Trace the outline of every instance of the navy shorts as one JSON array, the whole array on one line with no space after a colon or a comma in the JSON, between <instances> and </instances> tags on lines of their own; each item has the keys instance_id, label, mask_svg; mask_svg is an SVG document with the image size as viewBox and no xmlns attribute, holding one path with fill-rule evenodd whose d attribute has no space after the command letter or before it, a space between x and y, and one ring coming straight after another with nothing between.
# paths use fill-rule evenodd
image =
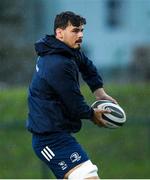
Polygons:
<instances>
[{"instance_id":1,"label":"navy shorts","mask_svg":"<svg viewBox=\"0 0 150 180\"><path fill-rule=\"evenodd\" d=\"M41 160L45 162L52 171L56 177L56 178L61 179L63 179L66 173L73 168L79 164L89 160L89 159L86 153L82 148L80 145L72 135L71 137L71 134L62 132L64 133L56 133L49 135L41 135L33 134L32 139L32 145L34 150L36 154Z\"/></svg>"}]
</instances>

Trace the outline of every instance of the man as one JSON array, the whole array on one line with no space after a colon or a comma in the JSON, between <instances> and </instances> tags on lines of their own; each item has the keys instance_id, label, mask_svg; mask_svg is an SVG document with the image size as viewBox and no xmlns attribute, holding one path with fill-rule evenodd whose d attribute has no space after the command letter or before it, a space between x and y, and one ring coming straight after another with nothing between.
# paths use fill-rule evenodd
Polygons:
<instances>
[{"instance_id":1,"label":"man","mask_svg":"<svg viewBox=\"0 0 150 180\"><path fill-rule=\"evenodd\" d=\"M99 126L105 126L105 123L102 118L102 113L109 113L109 111L104 111L96 109L93 109L87 105L79 89L79 76L78 78L79 71L98 101L98 99L106 99L116 102L113 98L106 94L103 88L103 83L101 78L92 62L84 54L81 50L81 45L83 38L83 32L86 19L72 12L68 11L60 13L56 16L54 24L54 35L47 35L35 44L35 47L38 57L36 68L29 90L28 102L29 106L29 115L27 125L28 130L33 134L32 144L34 150L38 157L46 163L53 172L57 178L61 179L65 178L70 179L84 179L88 178L93 179L98 179L97 168L89 159L86 153L71 134L79 131L81 127L81 119L88 119L90 120Z\"/></svg>"}]
</instances>

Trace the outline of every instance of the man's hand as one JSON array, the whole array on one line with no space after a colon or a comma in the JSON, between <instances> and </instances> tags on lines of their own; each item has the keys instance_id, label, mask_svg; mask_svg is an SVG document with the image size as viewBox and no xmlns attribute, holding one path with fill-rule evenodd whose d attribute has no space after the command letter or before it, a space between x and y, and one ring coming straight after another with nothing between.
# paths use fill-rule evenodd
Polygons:
<instances>
[{"instance_id":1,"label":"man's hand","mask_svg":"<svg viewBox=\"0 0 150 180\"><path fill-rule=\"evenodd\" d=\"M94 114L92 119L95 124L101 127L103 126L104 128L106 125L106 121L103 120L102 115L104 113L109 113L112 111L108 110L102 110L95 108L96 109L92 109L94 110Z\"/></svg>"},{"instance_id":2,"label":"man's hand","mask_svg":"<svg viewBox=\"0 0 150 180\"><path fill-rule=\"evenodd\" d=\"M94 94L96 98L96 100L108 100L114 102L116 104L118 104L117 101L106 93L103 88L100 88L96 90L95 89Z\"/></svg>"}]
</instances>

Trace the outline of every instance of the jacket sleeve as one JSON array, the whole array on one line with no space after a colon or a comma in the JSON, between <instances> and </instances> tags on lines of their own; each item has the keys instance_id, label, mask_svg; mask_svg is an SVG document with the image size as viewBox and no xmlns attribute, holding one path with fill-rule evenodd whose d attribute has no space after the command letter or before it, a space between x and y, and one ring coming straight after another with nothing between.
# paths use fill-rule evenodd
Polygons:
<instances>
[{"instance_id":1,"label":"jacket sleeve","mask_svg":"<svg viewBox=\"0 0 150 180\"><path fill-rule=\"evenodd\" d=\"M87 83L93 93L96 89L104 87L103 86L103 82L102 77L101 77L92 61L87 58L84 54L85 53L80 52L80 56L77 57L81 57L76 60L77 63L79 68L79 70L81 73L82 77L86 83Z\"/></svg>"},{"instance_id":2,"label":"jacket sleeve","mask_svg":"<svg viewBox=\"0 0 150 180\"><path fill-rule=\"evenodd\" d=\"M62 63L54 67L49 70L47 79L49 84L50 84L59 96L61 100L65 106L67 112L72 119L91 119L93 115L93 109L87 105L80 91L78 80L78 73L76 63L71 61L73 60L67 59L68 62Z\"/></svg>"}]
</instances>

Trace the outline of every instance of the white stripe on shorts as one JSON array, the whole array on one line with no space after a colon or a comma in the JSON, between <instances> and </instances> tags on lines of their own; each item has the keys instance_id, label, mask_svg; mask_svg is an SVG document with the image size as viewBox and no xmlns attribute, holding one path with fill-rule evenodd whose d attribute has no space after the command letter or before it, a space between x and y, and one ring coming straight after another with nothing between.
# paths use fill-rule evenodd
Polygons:
<instances>
[{"instance_id":1,"label":"white stripe on shorts","mask_svg":"<svg viewBox=\"0 0 150 180\"><path fill-rule=\"evenodd\" d=\"M55 155L51 149L47 146L41 151L41 152L44 157L45 157L49 162L51 158L52 159Z\"/></svg>"},{"instance_id":2,"label":"white stripe on shorts","mask_svg":"<svg viewBox=\"0 0 150 180\"><path fill-rule=\"evenodd\" d=\"M53 157L55 156L55 155L51 149L47 146L46 147L46 148Z\"/></svg>"},{"instance_id":3,"label":"white stripe on shorts","mask_svg":"<svg viewBox=\"0 0 150 180\"><path fill-rule=\"evenodd\" d=\"M52 157L46 149L43 149L43 150L47 156L51 159L52 159Z\"/></svg>"},{"instance_id":4,"label":"white stripe on shorts","mask_svg":"<svg viewBox=\"0 0 150 180\"><path fill-rule=\"evenodd\" d=\"M49 162L50 160L43 151L41 151L42 154Z\"/></svg>"}]
</instances>

